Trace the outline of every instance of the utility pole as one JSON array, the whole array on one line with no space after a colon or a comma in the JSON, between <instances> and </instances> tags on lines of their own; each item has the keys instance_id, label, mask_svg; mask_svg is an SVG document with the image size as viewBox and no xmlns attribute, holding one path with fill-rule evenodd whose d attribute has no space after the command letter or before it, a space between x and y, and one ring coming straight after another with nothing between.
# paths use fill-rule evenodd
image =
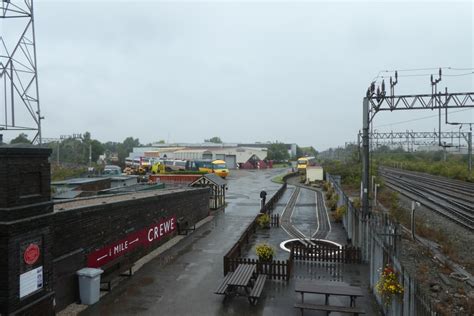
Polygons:
<instances>
[{"instance_id":1,"label":"utility pole","mask_svg":"<svg viewBox=\"0 0 474 316\"><path fill-rule=\"evenodd\" d=\"M439 146L442 146L441 139L441 107L439 106L440 100L438 100L437 95L437 85L441 80L442 71L440 67L439 72L439 78L434 80L432 74L431 77L432 95L433 95L435 104L439 109Z\"/></svg>"},{"instance_id":2,"label":"utility pole","mask_svg":"<svg viewBox=\"0 0 474 316\"><path fill-rule=\"evenodd\" d=\"M378 187L381 187L379 186L381 185L376 183L374 189L374 207L377 206L377 197Z\"/></svg>"},{"instance_id":3,"label":"utility pole","mask_svg":"<svg viewBox=\"0 0 474 316\"><path fill-rule=\"evenodd\" d=\"M412 201L411 206L411 228L412 238L414 241L416 237L415 234L415 210L418 205L419 208L420 204L420 203L416 201Z\"/></svg>"},{"instance_id":4,"label":"utility pole","mask_svg":"<svg viewBox=\"0 0 474 316\"><path fill-rule=\"evenodd\" d=\"M470 130L468 134L468 167L469 173L471 176L472 170L472 124L468 124L470 125Z\"/></svg>"},{"instance_id":5,"label":"utility pole","mask_svg":"<svg viewBox=\"0 0 474 316\"><path fill-rule=\"evenodd\" d=\"M361 194L362 198L362 212L364 215L369 213L369 200L368 196L369 174L369 93L363 100L363 119L362 142L362 167L363 171L362 180L362 190Z\"/></svg>"}]
</instances>

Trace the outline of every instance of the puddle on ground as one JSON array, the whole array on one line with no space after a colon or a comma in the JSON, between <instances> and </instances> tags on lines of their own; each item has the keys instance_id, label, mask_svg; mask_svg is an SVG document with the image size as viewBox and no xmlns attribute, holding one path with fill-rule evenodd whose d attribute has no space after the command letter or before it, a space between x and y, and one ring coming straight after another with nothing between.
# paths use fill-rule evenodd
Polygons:
<instances>
[{"instance_id":1,"label":"puddle on ground","mask_svg":"<svg viewBox=\"0 0 474 316\"><path fill-rule=\"evenodd\" d=\"M199 235L202 236L206 236L210 234L211 232L211 230L207 230L203 232Z\"/></svg>"},{"instance_id":2,"label":"puddle on ground","mask_svg":"<svg viewBox=\"0 0 474 316\"><path fill-rule=\"evenodd\" d=\"M211 249L203 249L202 252L212 254L219 254L223 252L221 250Z\"/></svg>"}]
</instances>

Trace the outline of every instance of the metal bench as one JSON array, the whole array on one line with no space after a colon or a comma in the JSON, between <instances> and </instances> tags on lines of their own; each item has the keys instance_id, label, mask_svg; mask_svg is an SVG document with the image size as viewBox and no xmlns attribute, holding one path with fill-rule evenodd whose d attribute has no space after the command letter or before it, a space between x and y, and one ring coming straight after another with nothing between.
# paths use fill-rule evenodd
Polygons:
<instances>
[{"instance_id":1,"label":"metal bench","mask_svg":"<svg viewBox=\"0 0 474 316\"><path fill-rule=\"evenodd\" d=\"M102 266L101 269L105 271L101 276L101 286L100 291L111 291L111 286L112 280L118 276L125 276L129 277L133 275L132 270L134 263L130 261L128 257L124 256L110 262ZM105 288L102 287L102 284L107 284L107 287Z\"/></svg>"},{"instance_id":2,"label":"metal bench","mask_svg":"<svg viewBox=\"0 0 474 316\"><path fill-rule=\"evenodd\" d=\"M195 223L191 228L189 224L189 223L184 217L180 217L179 219L178 217L177 223L178 235L187 235L188 233L188 232L196 230L195 229Z\"/></svg>"},{"instance_id":3,"label":"metal bench","mask_svg":"<svg viewBox=\"0 0 474 316\"><path fill-rule=\"evenodd\" d=\"M304 309L313 310L326 311L328 316L331 312L338 312L343 313L352 314L356 316L360 314L366 314L365 310L361 309L363 308L353 307L336 306L328 305L320 305L304 303L295 303L294 307L300 309L301 311L301 315L303 315L303 313Z\"/></svg>"},{"instance_id":4,"label":"metal bench","mask_svg":"<svg viewBox=\"0 0 474 316\"><path fill-rule=\"evenodd\" d=\"M266 274L259 274L248 297L250 303L254 305L256 305L257 302L262 292L267 276Z\"/></svg>"},{"instance_id":5,"label":"metal bench","mask_svg":"<svg viewBox=\"0 0 474 316\"><path fill-rule=\"evenodd\" d=\"M227 283L229 279L230 279L233 274L233 272L229 272L225 277L222 282L219 286L214 293L217 294L221 295L225 295L226 293L228 284Z\"/></svg>"}]
</instances>

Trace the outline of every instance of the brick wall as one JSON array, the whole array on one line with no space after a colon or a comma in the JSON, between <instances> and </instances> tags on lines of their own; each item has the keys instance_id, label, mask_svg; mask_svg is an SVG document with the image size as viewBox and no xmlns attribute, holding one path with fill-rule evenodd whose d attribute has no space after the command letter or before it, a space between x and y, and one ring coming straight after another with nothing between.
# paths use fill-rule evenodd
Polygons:
<instances>
[{"instance_id":1,"label":"brick wall","mask_svg":"<svg viewBox=\"0 0 474 316\"><path fill-rule=\"evenodd\" d=\"M50 201L51 194L50 189L50 165L47 159L52 149L42 148L14 147L15 146L2 146L0 149L0 208L8 208L21 206Z\"/></svg>"},{"instance_id":2,"label":"brick wall","mask_svg":"<svg viewBox=\"0 0 474 316\"><path fill-rule=\"evenodd\" d=\"M209 192L207 188L196 189L192 188L166 191L159 191L131 196L120 201L102 203L96 201L95 205L85 204L66 207L61 211L59 206L54 213L50 195L50 168L48 160L51 150L42 148L19 148L1 145L0 150L0 315L14 313L24 315L54 315L54 301L56 305L56 311L79 299L76 271L86 266L88 254L109 245L113 244L133 233L147 228L164 218L183 217L192 225L208 215ZM43 271L43 283L39 290L20 298L20 276L41 267ZM161 245L174 236L175 232L146 246L139 246L126 254L132 260L137 260ZM40 256L36 262L30 264L24 257L29 245L39 246Z\"/></svg>"},{"instance_id":3,"label":"brick wall","mask_svg":"<svg viewBox=\"0 0 474 316\"><path fill-rule=\"evenodd\" d=\"M50 296L54 292L53 285L53 272L51 248L47 246L52 244L52 236L49 228L52 219L52 215L42 215L25 220L21 220L10 223L0 223L0 314L4 314L30 306L32 309L36 304ZM20 286L19 279L21 274L27 271L41 266L43 267L43 286L41 291L24 297L20 299ZM23 259L23 253L24 245L34 240L39 240L41 245L40 250L40 256L37 262L33 266L26 265ZM45 309L44 314L50 314Z\"/></svg>"},{"instance_id":4,"label":"brick wall","mask_svg":"<svg viewBox=\"0 0 474 316\"><path fill-rule=\"evenodd\" d=\"M58 310L78 299L78 292L77 279L75 272L86 265L87 255L94 251L117 241L132 233L147 227L165 217L184 217L191 223L195 223L208 215L209 189L188 190L176 190L167 194L163 194L140 199L133 199L121 202L102 204L85 208L79 208L55 213L51 228L54 242L52 253L54 258L56 301ZM175 235L171 235L146 248L137 248L129 255L133 260L137 260L168 240Z\"/></svg>"},{"instance_id":5,"label":"brick wall","mask_svg":"<svg viewBox=\"0 0 474 316\"><path fill-rule=\"evenodd\" d=\"M51 253L52 237L50 233L50 223L53 210L50 194L50 166L48 159L52 149L27 146L14 146L0 146L0 314L4 314L14 311L19 311L24 314L34 306L47 307L40 312L46 315L53 312L52 305L44 302L51 302L54 297ZM38 291L29 295L24 295L20 300L20 275L43 266L43 277L42 288ZM24 257L26 250L31 243L39 246L39 256L36 262L27 263Z\"/></svg>"}]
</instances>

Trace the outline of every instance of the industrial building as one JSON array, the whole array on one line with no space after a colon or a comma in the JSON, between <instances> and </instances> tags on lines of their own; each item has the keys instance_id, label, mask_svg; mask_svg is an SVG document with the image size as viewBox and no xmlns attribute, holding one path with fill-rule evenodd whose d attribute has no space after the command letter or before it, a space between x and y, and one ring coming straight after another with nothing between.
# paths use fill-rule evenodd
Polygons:
<instances>
[{"instance_id":1,"label":"industrial building","mask_svg":"<svg viewBox=\"0 0 474 316\"><path fill-rule=\"evenodd\" d=\"M214 160L218 159L226 161L228 169L236 169L249 163L254 164L259 161L264 161L267 157L267 148L269 144L229 144L201 143L199 144L157 144L157 146L141 147L135 147L130 155L130 158L146 157L191 160L209 159ZM296 144L288 144L289 153L294 150L296 155Z\"/></svg>"}]
</instances>

